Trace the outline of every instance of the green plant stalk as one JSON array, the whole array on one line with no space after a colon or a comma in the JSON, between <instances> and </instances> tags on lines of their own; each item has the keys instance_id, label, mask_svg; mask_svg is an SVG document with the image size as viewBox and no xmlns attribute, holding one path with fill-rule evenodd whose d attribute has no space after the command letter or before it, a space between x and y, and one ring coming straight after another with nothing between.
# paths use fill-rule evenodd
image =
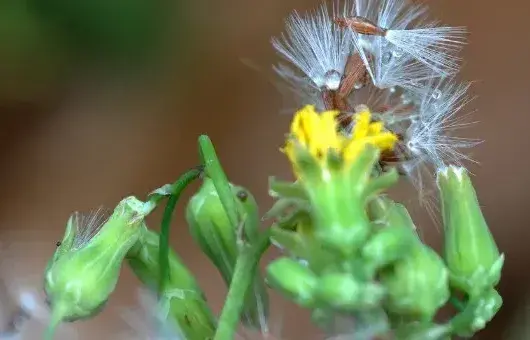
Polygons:
<instances>
[{"instance_id":1,"label":"green plant stalk","mask_svg":"<svg viewBox=\"0 0 530 340\"><path fill-rule=\"evenodd\" d=\"M267 229L254 243L247 246L242 249L237 259L231 283L219 320L217 330L215 334L214 340L233 340L241 314L245 304L246 295L252 284L255 277L256 270L262 255L270 245L270 229Z\"/></svg>"},{"instance_id":2,"label":"green plant stalk","mask_svg":"<svg viewBox=\"0 0 530 340\"><path fill-rule=\"evenodd\" d=\"M202 166L188 170L174 183L170 187L168 192L169 196L162 218L159 249L160 253L159 252L160 273L158 290L159 294L164 290L165 283L168 279L169 271L169 238L170 228L173 212L183 190L192 182L199 177L203 170ZM150 196L149 202L156 206L162 199L166 195L158 193L156 193Z\"/></svg>"},{"instance_id":3,"label":"green plant stalk","mask_svg":"<svg viewBox=\"0 0 530 340\"><path fill-rule=\"evenodd\" d=\"M206 299L195 278L176 253L170 250L168 254L169 264L169 278L164 286L162 291L158 291L158 302L163 322L176 323L179 327L178 331L183 333L185 339L192 340L198 340L211 339L215 333L216 321L214 316L207 303ZM157 233L148 229L144 224L139 240L128 253L126 259L128 264L142 283L150 289L156 291L159 278L162 268L158 259L160 241Z\"/></svg>"},{"instance_id":4,"label":"green plant stalk","mask_svg":"<svg viewBox=\"0 0 530 340\"><path fill-rule=\"evenodd\" d=\"M222 204L228 216L230 222L236 229L238 225L238 212L235 200L229 182L217 156L215 149L209 137L205 135L201 135L198 140L199 148L199 152L202 164L204 165L206 175L211 178L217 191Z\"/></svg>"},{"instance_id":5,"label":"green plant stalk","mask_svg":"<svg viewBox=\"0 0 530 340\"><path fill-rule=\"evenodd\" d=\"M462 312L465 308L465 303L455 296L451 296L449 299L450 304L455 308L456 308L458 312Z\"/></svg>"}]
</instances>

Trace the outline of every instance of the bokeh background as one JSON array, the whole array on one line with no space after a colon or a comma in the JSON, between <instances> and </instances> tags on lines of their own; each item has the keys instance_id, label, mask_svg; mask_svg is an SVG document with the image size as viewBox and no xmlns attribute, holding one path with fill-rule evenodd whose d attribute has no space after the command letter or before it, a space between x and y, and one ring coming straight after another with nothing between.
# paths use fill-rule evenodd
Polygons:
<instances>
[{"instance_id":1,"label":"bokeh background","mask_svg":"<svg viewBox=\"0 0 530 340\"><path fill-rule=\"evenodd\" d=\"M102 205L111 208L125 195L142 195L174 179L197 162L196 137L203 132L211 136L231 181L250 188L265 210L271 202L267 195L267 179L270 174L290 179L290 168L278 150L288 126L289 115L281 113L288 104L276 87L270 65L278 59L270 44L270 37L283 31L283 19L293 10L313 9L320 2L311 0L225 1L139 0L50 0L0 1L0 218L0 326L5 328L21 297L33 296L40 316L24 329L23 339L39 339L45 312L41 312L41 278L44 266L62 235L67 217L75 210L87 212ZM429 2L433 15L448 24L469 26L470 34L461 78L476 81L471 92L479 97L470 105L480 123L469 129L468 135L486 140L472 152L480 164L470 165L484 212L507 260L500 288L505 304L499 316L476 339L502 339L518 311L526 309L524 298L530 283L530 227L527 217L530 185L529 167L530 77L530 50L528 21L529 3L521 0L499 2L481 1L439 0ZM123 311L137 309L138 282L126 268L106 310L95 319L66 326L60 331L63 339L115 339L131 330ZM216 311L220 309L226 290L218 274L191 241L182 217L184 202L193 190L188 190L177 211L171 243L198 277ZM274 296L271 326L284 339L319 339L309 322L308 314ZM414 198L414 192L405 190L399 194L406 198L427 242L439 248L442 236ZM159 221L160 213L149 219L154 227Z\"/></svg>"}]
</instances>

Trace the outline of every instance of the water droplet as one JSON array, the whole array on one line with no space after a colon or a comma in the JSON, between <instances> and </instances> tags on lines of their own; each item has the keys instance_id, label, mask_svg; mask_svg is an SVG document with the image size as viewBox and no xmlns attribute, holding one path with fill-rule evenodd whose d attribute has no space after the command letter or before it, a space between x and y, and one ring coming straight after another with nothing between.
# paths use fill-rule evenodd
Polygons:
<instances>
[{"instance_id":1,"label":"water droplet","mask_svg":"<svg viewBox=\"0 0 530 340\"><path fill-rule=\"evenodd\" d=\"M390 87L389 90L389 92L393 94L396 93L397 90L396 87Z\"/></svg>"},{"instance_id":2,"label":"water droplet","mask_svg":"<svg viewBox=\"0 0 530 340\"><path fill-rule=\"evenodd\" d=\"M354 89L358 90L359 89L363 88L364 87L364 83L362 82L357 82L355 83L354 84Z\"/></svg>"},{"instance_id":3,"label":"water droplet","mask_svg":"<svg viewBox=\"0 0 530 340\"><path fill-rule=\"evenodd\" d=\"M399 57L403 56L403 52L399 49L395 49L392 53L393 57L397 58L401 58Z\"/></svg>"},{"instance_id":4,"label":"water droplet","mask_svg":"<svg viewBox=\"0 0 530 340\"><path fill-rule=\"evenodd\" d=\"M324 83L327 89L330 90L336 90L339 88L341 80L341 74L335 70L327 71L324 77Z\"/></svg>"},{"instance_id":5,"label":"water droplet","mask_svg":"<svg viewBox=\"0 0 530 340\"><path fill-rule=\"evenodd\" d=\"M412 102L411 98L407 95L406 94L402 94L401 96L401 100L402 104L407 105L411 104Z\"/></svg>"},{"instance_id":6,"label":"water droplet","mask_svg":"<svg viewBox=\"0 0 530 340\"><path fill-rule=\"evenodd\" d=\"M412 154L417 155L420 153L420 150L416 142L410 141L409 140L406 144L407 148L411 151Z\"/></svg>"},{"instance_id":7,"label":"water droplet","mask_svg":"<svg viewBox=\"0 0 530 340\"><path fill-rule=\"evenodd\" d=\"M437 100L438 99L441 97L442 93L439 89L435 89L431 95L433 99Z\"/></svg>"},{"instance_id":8,"label":"water droplet","mask_svg":"<svg viewBox=\"0 0 530 340\"><path fill-rule=\"evenodd\" d=\"M390 63L390 62L392 58L392 54L391 52L388 52L384 53L381 60L383 64L386 64Z\"/></svg>"}]
</instances>

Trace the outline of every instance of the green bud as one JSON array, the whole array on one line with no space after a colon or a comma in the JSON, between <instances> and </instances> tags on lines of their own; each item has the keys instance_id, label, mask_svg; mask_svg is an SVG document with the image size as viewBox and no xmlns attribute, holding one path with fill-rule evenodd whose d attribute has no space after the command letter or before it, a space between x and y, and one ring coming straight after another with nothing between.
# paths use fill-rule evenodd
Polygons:
<instances>
[{"instance_id":1,"label":"green bud","mask_svg":"<svg viewBox=\"0 0 530 340\"><path fill-rule=\"evenodd\" d=\"M53 309L53 320L49 331L51 336L56 325L62 321L72 321L82 318L90 317L100 311L115 288L120 272L122 262L128 251L138 240L140 227L146 212L144 203L133 197L128 197L120 202L110 217L106 222L99 224L95 215L88 219L83 220L75 213L68 221L65 234L47 268L45 274L44 288Z\"/></svg>"},{"instance_id":2,"label":"green bud","mask_svg":"<svg viewBox=\"0 0 530 340\"><path fill-rule=\"evenodd\" d=\"M360 282L351 275L346 273L328 273L319 278L315 294L319 302L323 303L335 309L345 311L354 311L372 308L379 305L385 294L385 289L381 286L377 284L366 282Z\"/></svg>"},{"instance_id":3,"label":"green bud","mask_svg":"<svg viewBox=\"0 0 530 340\"><path fill-rule=\"evenodd\" d=\"M373 168L379 157L379 150L371 146L366 146L355 161L345 168L321 170L319 175L316 179L312 176L304 177L304 183L312 208L316 237L321 241L323 245L340 253L346 258L350 257L365 243L369 236L372 228L366 210L366 203L379 192L395 184L398 179L397 172L393 171L373 178Z\"/></svg>"},{"instance_id":4,"label":"green bud","mask_svg":"<svg viewBox=\"0 0 530 340\"><path fill-rule=\"evenodd\" d=\"M458 314L451 320L451 324L455 333L460 336L465 337L470 337L475 333L485 328L486 324L493 318L500 309L503 302L501 297L495 289L488 289L481 294L473 297L466 303L466 306L463 311Z\"/></svg>"},{"instance_id":5,"label":"green bud","mask_svg":"<svg viewBox=\"0 0 530 340\"><path fill-rule=\"evenodd\" d=\"M403 315L407 315L430 321L434 316L438 309L446 303L450 295L448 283L448 272L443 261L437 253L429 247L422 244L418 241L409 251L405 258L397 262L390 268L382 272L380 277L383 285L387 288L388 294L387 307L390 312Z\"/></svg>"},{"instance_id":6,"label":"green bud","mask_svg":"<svg viewBox=\"0 0 530 340\"><path fill-rule=\"evenodd\" d=\"M266 278L267 284L289 298L300 306L309 308L313 307L315 302L314 297L314 292L318 283L318 280L316 276L309 268L298 262L289 258L284 257L273 261L267 267L267 274Z\"/></svg>"},{"instance_id":7,"label":"green bud","mask_svg":"<svg viewBox=\"0 0 530 340\"><path fill-rule=\"evenodd\" d=\"M241 242L247 241L252 242L257 239L259 231L259 215L256 201L250 192L241 187L231 185L232 191L241 220L241 227L232 225L213 182L210 178L205 178L198 192L190 199L186 211L186 218L192 236L201 249L209 258L219 271L226 284L230 285L237 258L240 252ZM246 305L242 319L245 324L255 327L259 327L261 318L268 313L268 297L266 289L259 275L257 273L253 285L253 289L249 290L246 300Z\"/></svg>"},{"instance_id":8,"label":"green bud","mask_svg":"<svg viewBox=\"0 0 530 340\"><path fill-rule=\"evenodd\" d=\"M444 225L444 257L450 272L452 285L472 296L480 294L483 290L494 286L499 282L504 261L504 255L500 254L494 239L487 225L483 215L474 189L470 179L465 169L461 167L450 166L438 171L437 183L441 193L443 221Z\"/></svg>"},{"instance_id":9,"label":"green bud","mask_svg":"<svg viewBox=\"0 0 530 340\"><path fill-rule=\"evenodd\" d=\"M186 335L186 339L206 339L213 338L216 322L214 316L209 308L204 294L198 285L193 275L174 251L170 250L169 255L169 277L159 297L159 308L162 321L167 321L171 323L177 322L181 331ZM160 266L158 261L159 249L159 235L155 232L148 229L144 224L141 229L139 240L130 250L127 256L127 262L135 274L143 283L156 292L160 271Z\"/></svg>"},{"instance_id":10,"label":"green bud","mask_svg":"<svg viewBox=\"0 0 530 340\"><path fill-rule=\"evenodd\" d=\"M369 203L368 210L370 216L375 226L380 226L378 227L362 249L362 254L367 266L371 266L373 271L386 266L402 258L407 255L409 249L418 242L418 237L415 231L415 227L407 210L403 205L396 203L384 196L379 196Z\"/></svg>"}]
</instances>

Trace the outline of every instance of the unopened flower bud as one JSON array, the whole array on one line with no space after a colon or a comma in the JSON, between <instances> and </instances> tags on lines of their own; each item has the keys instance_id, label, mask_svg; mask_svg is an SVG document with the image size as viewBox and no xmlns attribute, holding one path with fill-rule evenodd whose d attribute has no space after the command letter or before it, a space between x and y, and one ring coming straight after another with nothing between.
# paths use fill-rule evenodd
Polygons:
<instances>
[{"instance_id":1,"label":"unopened flower bud","mask_svg":"<svg viewBox=\"0 0 530 340\"><path fill-rule=\"evenodd\" d=\"M448 271L439 255L433 250L427 246L422 244L418 241L409 251L406 257L400 260L387 270L383 271L380 278L383 285L387 288L388 294L387 307L392 313L409 315L427 320L431 320L439 308L443 306L447 301L450 295L448 280Z\"/></svg>"},{"instance_id":2,"label":"unopened flower bud","mask_svg":"<svg viewBox=\"0 0 530 340\"><path fill-rule=\"evenodd\" d=\"M451 275L451 285L467 293L472 296L480 294L483 290L494 286L499 282L504 261L504 255L500 254L495 241L488 227L482 212L474 189L470 179L465 169L461 167L449 166L438 171L437 182L441 194L444 229L444 256Z\"/></svg>"},{"instance_id":3,"label":"unopened flower bud","mask_svg":"<svg viewBox=\"0 0 530 340\"><path fill-rule=\"evenodd\" d=\"M216 322L212 312L209 308L204 294L193 275L174 251L169 250L169 275L163 290L158 292L158 317L162 323L176 324L186 339L207 339L212 338L215 332ZM154 291L158 286L161 270L158 258L160 250L160 236L155 232L147 228L145 224L141 228L140 238L127 254L127 261L132 270L142 283Z\"/></svg>"},{"instance_id":4,"label":"unopened flower bud","mask_svg":"<svg viewBox=\"0 0 530 340\"><path fill-rule=\"evenodd\" d=\"M319 302L323 303L334 309L345 311L356 311L368 308L372 308L378 306L385 295L385 288L375 283L365 282L361 282L355 279L351 274L343 273L328 273L319 278L315 294Z\"/></svg>"},{"instance_id":5,"label":"unopened flower bud","mask_svg":"<svg viewBox=\"0 0 530 340\"><path fill-rule=\"evenodd\" d=\"M369 204L369 210L374 215L379 215L373 223L378 227L362 249L363 259L375 270L386 266L406 256L408 252L411 248L418 240L411 218L406 209L403 205L396 203L385 197L379 197Z\"/></svg>"},{"instance_id":6,"label":"unopened flower bud","mask_svg":"<svg viewBox=\"0 0 530 340\"><path fill-rule=\"evenodd\" d=\"M60 321L71 321L91 316L100 311L115 288L123 260L129 250L138 240L140 227L146 212L144 208L144 203L133 197L128 197L121 201L115 209L112 215L103 223L99 223L95 216L83 221L77 213L69 219L63 241L58 243L58 247L45 272L45 290L53 310L53 318L49 333L53 333L54 328Z\"/></svg>"},{"instance_id":7,"label":"unopened flower bud","mask_svg":"<svg viewBox=\"0 0 530 340\"><path fill-rule=\"evenodd\" d=\"M318 280L316 276L309 268L298 262L289 258L283 257L271 262L267 267L267 277L266 275L267 284L289 298L300 306L310 308L315 304L314 293L318 283Z\"/></svg>"},{"instance_id":8,"label":"unopened flower bud","mask_svg":"<svg viewBox=\"0 0 530 340\"><path fill-rule=\"evenodd\" d=\"M224 208L221 200L213 182L210 178L205 178L198 192L190 199L186 211L186 217L192 237L202 250L209 258L219 271L226 284L230 285L237 258L240 252L241 242L252 242L258 237L259 220L257 204L250 192L241 187L230 185L241 219L239 227L232 224L227 213ZM267 291L257 273L256 278L247 296L246 306L241 320L250 326L259 327L263 316L268 314L268 298Z\"/></svg>"}]
</instances>

